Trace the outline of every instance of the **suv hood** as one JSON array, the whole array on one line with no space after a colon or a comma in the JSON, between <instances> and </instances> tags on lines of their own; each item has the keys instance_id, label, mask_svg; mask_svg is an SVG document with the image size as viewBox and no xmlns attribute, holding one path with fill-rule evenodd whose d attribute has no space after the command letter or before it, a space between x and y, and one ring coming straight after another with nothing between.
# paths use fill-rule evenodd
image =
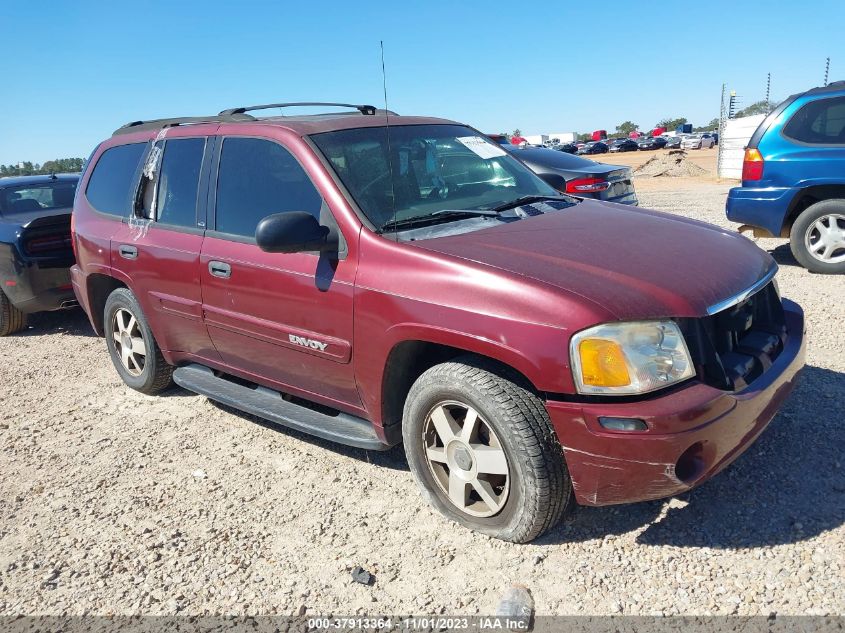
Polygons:
<instances>
[{"instance_id":1,"label":"suv hood","mask_svg":"<svg viewBox=\"0 0 845 633\"><path fill-rule=\"evenodd\" d=\"M633 209L629 206L585 200L573 207L477 231L413 242L417 247L497 268L556 287L600 305L621 320L676 316L705 316L709 308L749 288L776 266L772 258L744 237L704 223L658 212Z\"/></svg>"}]
</instances>

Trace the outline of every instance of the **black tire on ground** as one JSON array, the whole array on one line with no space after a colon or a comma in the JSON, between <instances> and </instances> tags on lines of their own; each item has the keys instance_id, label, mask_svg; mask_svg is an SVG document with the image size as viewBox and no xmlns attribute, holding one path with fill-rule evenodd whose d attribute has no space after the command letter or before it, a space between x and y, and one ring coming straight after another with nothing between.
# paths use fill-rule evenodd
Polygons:
<instances>
[{"instance_id":1,"label":"black tire on ground","mask_svg":"<svg viewBox=\"0 0 845 633\"><path fill-rule=\"evenodd\" d=\"M813 232L813 226L816 221L825 216L836 215L843 217L839 221L839 226L845 229L845 199L829 199L812 204L800 214L792 226L790 236L790 248L797 261L804 267L812 272L826 274L840 274L845 273L845 260L837 263L825 262L815 257L810 251L806 243L808 234Z\"/></svg>"},{"instance_id":2,"label":"black tire on ground","mask_svg":"<svg viewBox=\"0 0 845 633\"><path fill-rule=\"evenodd\" d=\"M495 364L474 356L466 356L433 367L422 374L409 391L403 414L403 437L406 455L413 474L428 501L445 516L469 528L499 539L520 543L531 541L556 525L564 514L572 499L572 489L562 450L542 402L537 396L520 384L520 380ZM432 445L429 417L439 406L455 404L470 406L496 436L506 458L509 482L502 507L493 516L472 516L453 503L442 486L443 473L451 484L451 470L429 462L427 451ZM469 499L473 498L475 486L470 484ZM437 465L441 478L439 483L434 471ZM448 454L445 446L435 448Z\"/></svg>"},{"instance_id":3,"label":"black tire on ground","mask_svg":"<svg viewBox=\"0 0 845 633\"><path fill-rule=\"evenodd\" d=\"M109 295L104 308L104 326L107 345L112 362L126 385L145 394L154 395L170 387L172 383L173 367L167 363L163 357L140 307L132 292L126 288L118 288ZM120 317L125 317L127 312L137 321L137 327L132 330L142 338L145 353L142 360L130 365L136 376L124 366L118 346L123 345L115 339L116 320L120 311Z\"/></svg>"},{"instance_id":4,"label":"black tire on ground","mask_svg":"<svg viewBox=\"0 0 845 633\"><path fill-rule=\"evenodd\" d=\"M27 319L27 315L16 308L0 289L0 337L10 335L23 329L26 325Z\"/></svg>"}]
</instances>

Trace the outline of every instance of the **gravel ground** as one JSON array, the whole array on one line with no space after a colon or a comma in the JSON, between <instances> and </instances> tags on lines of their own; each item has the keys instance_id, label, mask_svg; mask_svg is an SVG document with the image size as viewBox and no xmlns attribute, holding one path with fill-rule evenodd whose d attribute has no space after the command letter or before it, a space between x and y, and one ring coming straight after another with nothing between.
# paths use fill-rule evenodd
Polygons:
<instances>
[{"instance_id":1,"label":"gravel ground","mask_svg":"<svg viewBox=\"0 0 845 633\"><path fill-rule=\"evenodd\" d=\"M492 540L448 523L421 501L400 451L382 454L344 448L276 429L176 388L162 397L145 397L123 386L108 359L104 341L93 336L82 312L38 316L25 334L0 340L0 614L291 614L493 613L504 590L515 582L531 588L538 614L845 614L845 472L843 468L845 380L845 277L816 276L798 268L781 240L759 240L780 262L782 294L801 302L808 316L809 356L803 382L759 441L727 471L683 498L618 507L576 510L560 527L535 544L520 546ZM641 204L728 226L722 212L728 185L677 182L666 185L683 191L642 191ZM349 571L359 564L377 576L372 587L353 583Z\"/></svg>"}]
</instances>

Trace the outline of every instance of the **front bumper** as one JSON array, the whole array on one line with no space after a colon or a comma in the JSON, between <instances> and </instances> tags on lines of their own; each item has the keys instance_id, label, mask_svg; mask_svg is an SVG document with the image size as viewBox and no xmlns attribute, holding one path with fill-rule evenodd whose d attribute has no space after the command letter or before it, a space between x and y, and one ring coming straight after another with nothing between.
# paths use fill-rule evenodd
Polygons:
<instances>
[{"instance_id":1,"label":"front bumper","mask_svg":"<svg viewBox=\"0 0 845 633\"><path fill-rule=\"evenodd\" d=\"M728 219L735 222L763 229L773 236L777 237L781 235L790 205L798 190L793 188L781 188L775 187L759 188L742 186L730 189L726 203L726 214Z\"/></svg>"},{"instance_id":2,"label":"front bumper","mask_svg":"<svg viewBox=\"0 0 845 633\"><path fill-rule=\"evenodd\" d=\"M784 349L769 369L743 391L725 392L697 382L662 397L631 403L589 404L547 401L546 407L563 449L577 500L580 504L598 506L657 499L681 493L702 483L729 465L750 446L765 429L795 385L805 357L804 317L800 306L784 300L788 338ZM598 416L640 418L650 427L642 432L615 432L604 429L598 422Z\"/></svg>"}]
</instances>

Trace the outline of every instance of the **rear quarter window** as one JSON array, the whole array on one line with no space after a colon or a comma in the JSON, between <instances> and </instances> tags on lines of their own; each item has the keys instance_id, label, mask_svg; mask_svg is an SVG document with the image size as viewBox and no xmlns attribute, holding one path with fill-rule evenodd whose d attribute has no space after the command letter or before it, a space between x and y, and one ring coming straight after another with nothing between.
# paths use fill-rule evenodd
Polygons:
<instances>
[{"instance_id":1,"label":"rear quarter window","mask_svg":"<svg viewBox=\"0 0 845 633\"><path fill-rule=\"evenodd\" d=\"M134 187L136 174L147 144L143 142L113 147L103 153L95 165L87 186L85 194L91 205L99 212L117 216L128 216L131 196L131 191Z\"/></svg>"},{"instance_id":2,"label":"rear quarter window","mask_svg":"<svg viewBox=\"0 0 845 633\"><path fill-rule=\"evenodd\" d=\"M785 125L783 131L784 136L803 143L827 145L845 145L845 96L811 101L800 108Z\"/></svg>"}]
</instances>

